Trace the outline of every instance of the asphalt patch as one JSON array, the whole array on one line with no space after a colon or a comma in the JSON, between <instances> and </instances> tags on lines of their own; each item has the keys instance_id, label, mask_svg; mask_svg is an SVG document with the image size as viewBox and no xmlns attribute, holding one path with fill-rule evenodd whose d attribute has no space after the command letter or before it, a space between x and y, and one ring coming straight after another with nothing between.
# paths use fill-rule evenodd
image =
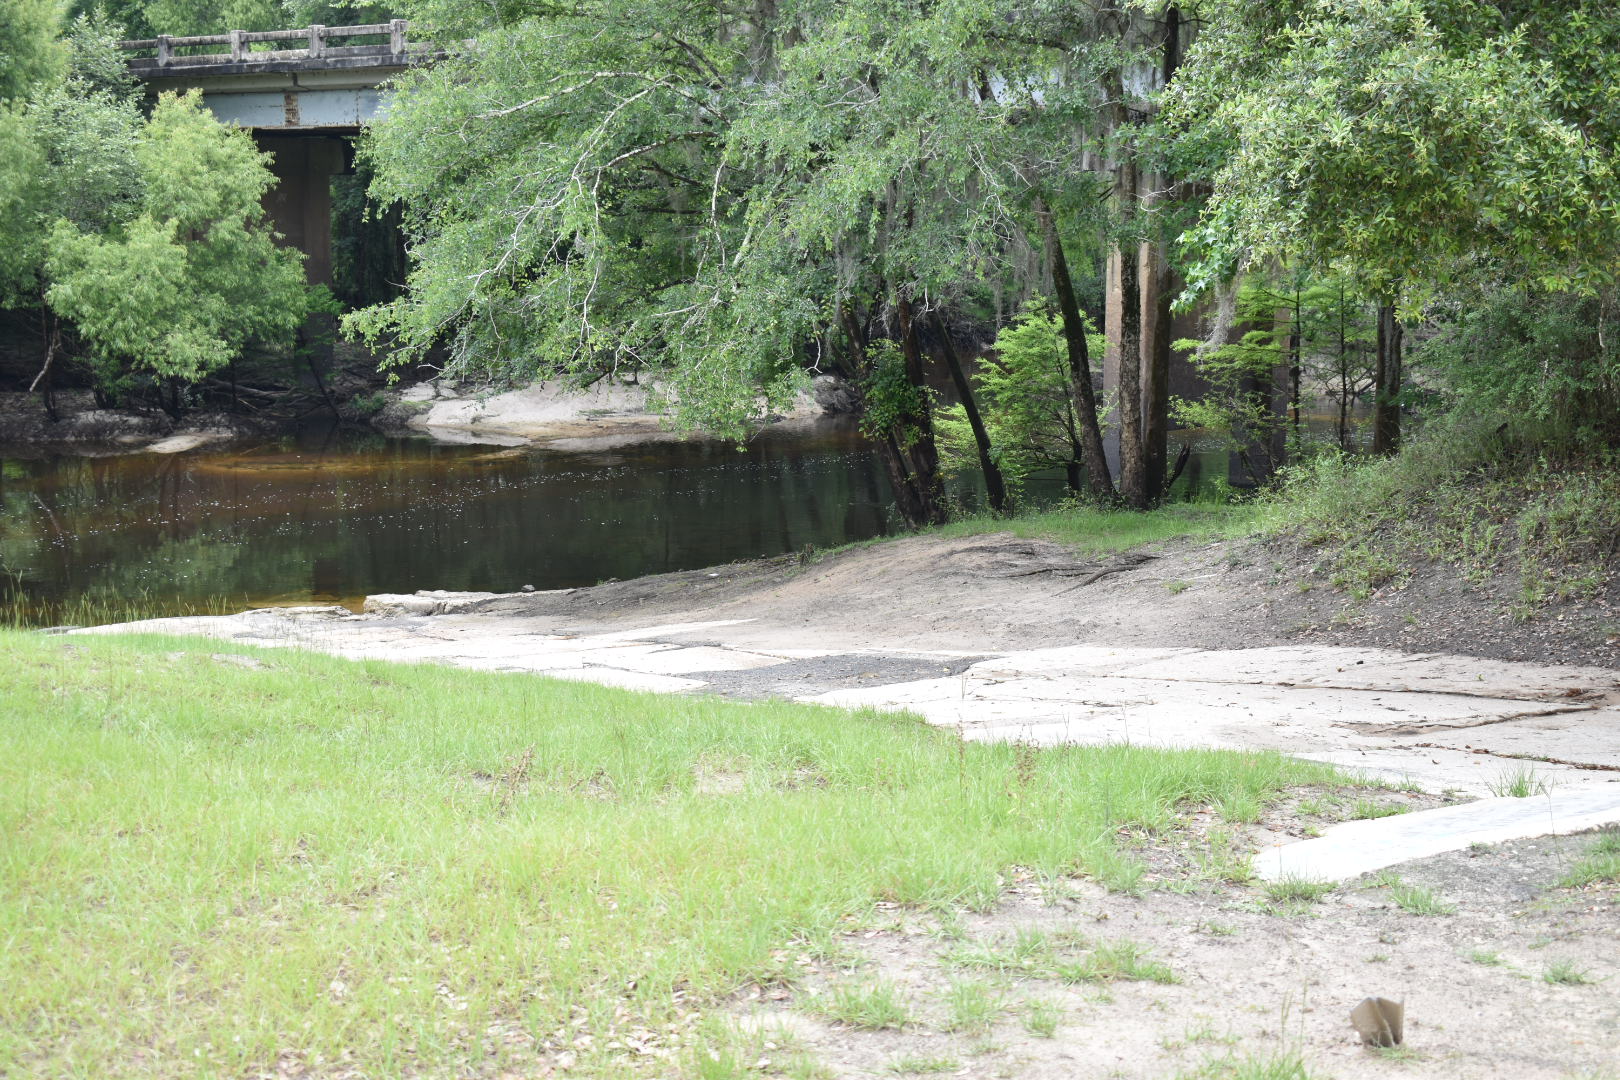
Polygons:
<instances>
[{"instance_id":1,"label":"asphalt patch","mask_svg":"<svg viewBox=\"0 0 1620 1080\"><path fill-rule=\"evenodd\" d=\"M768 667L748 670L683 673L683 677L702 680L707 683L702 692L737 698L801 697L817 695L835 690L896 684L958 675L990 656L971 656L947 658L882 656L865 653L848 653L786 662Z\"/></svg>"}]
</instances>

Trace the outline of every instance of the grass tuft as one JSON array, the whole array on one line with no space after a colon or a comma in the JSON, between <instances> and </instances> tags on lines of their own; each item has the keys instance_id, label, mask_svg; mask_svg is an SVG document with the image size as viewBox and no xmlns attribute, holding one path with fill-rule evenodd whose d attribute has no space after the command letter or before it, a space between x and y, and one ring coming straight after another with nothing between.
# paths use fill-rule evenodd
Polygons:
<instances>
[{"instance_id":1,"label":"grass tuft","mask_svg":"<svg viewBox=\"0 0 1620 1080\"><path fill-rule=\"evenodd\" d=\"M1399 883L1391 886L1391 897L1402 910L1414 915L1435 916L1456 914L1456 906L1438 898L1433 891L1425 887L1404 883Z\"/></svg>"},{"instance_id":2,"label":"grass tuft","mask_svg":"<svg viewBox=\"0 0 1620 1080\"><path fill-rule=\"evenodd\" d=\"M1503 771L1495 780L1487 783L1487 789L1497 797L1525 798L1549 794L1551 789L1550 782L1540 777L1533 767L1521 766Z\"/></svg>"},{"instance_id":3,"label":"grass tuft","mask_svg":"<svg viewBox=\"0 0 1620 1080\"><path fill-rule=\"evenodd\" d=\"M1558 959L1547 963L1543 972L1543 981L1549 984L1574 986L1591 984L1595 981L1590 974L1589 970L1578 965L1571 959Z\"/></svg>"},{"instance_id":4,"label":"grass tuft","mask_svg":"<svg viewBox=\"0 0 1620 1080\"><path fill-rule=\"evenodd\" d=\"M950 1013L945 1025L945 1030L953 1032L984 1033L989 1029L1002 1010L1003 1004L999 995L986 983L975 981L952 981L945 992L944 998Z\"/></svg>"},{"instance_id":5,"label":"grass tuft","mask_svg":"<svg viewBox=\"0 0 1620 1080\"><path fill-rule=\"evenodd\" d=\"M1232 1054L1207 1061L1194 1071L1179 1073L1176 1080L1319 1080L1319 1076L1308 1069L1301 1053L1291 1050L1268 1053Z\"/></svg>"},{"instance_id":6,"label":"grass tuft","mask_svg":"<svg viewBox=\"0 0 1620 1080\"><path fill-rule=\"evenodd\" d=\"M1578 888L1607 883L1620 883L1620 828L1603 831L1584 856L1559 883L1567 888Z\"/></svg>"},{"instance_id":7,"label":"grass tuft","mask_svg":"<svg viewBox=\"0 0 1620 1080\"><path fill-rule=\"evenodd\" d=\"M908 1055L892 1059L886 1067L889 1072L900 1074L931 1074L957 1071L960 1067L960 1062L954 1058L942 1057L928 1057L913 1055Z\"/></svg>"},{"instance_id":8,"label":"grass tuft","mask_svg":"<svg viewBox=\"0 0 1620 1080\"><path fill-rule=\"evenodd\" d=\"M1267 896L1271 901L1279 903L1295 902L1316 903L1336 889L1336 883L1302 878L1284 877L1267 884L1265 891Z\"/></svg>"},{"instance_id":9,"label":"grass tuft","mask_svg":"<svg viewBox=\"0 0 1620 1080\"><path fill-rule=\"evenodd\" d=\"M810 1007L831 1021L862 1030L902 1029L911 1021L911 1015L903 994L896 984L883 979L865 984L843 984L836 986L829 992L809 999Z\"/></svg>"},{"instance_id":10,"label":"grass tuft","mask_svg":"<svg viewBox=\"0 0 1620 1080\"><path fill-rule=\"evenodd\" d=\"M1062 1016L1061 1006L1054 1002L1043 1000L1035 1000L1028 1003L1023 1019L1024 1028L1031 1035L1041 1038L1053 1038Z\"/></svg>"}]
</instances>

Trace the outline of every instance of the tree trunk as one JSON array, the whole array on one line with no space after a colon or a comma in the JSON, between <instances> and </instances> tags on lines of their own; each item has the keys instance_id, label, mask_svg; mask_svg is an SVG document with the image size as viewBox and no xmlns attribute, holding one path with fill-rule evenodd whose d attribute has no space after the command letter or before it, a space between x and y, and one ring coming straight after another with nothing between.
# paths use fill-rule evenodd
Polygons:
<instances>
[{"instance_id":1,"label":"tree trunk","mask_svg":"<svg viewBox=\"0 0 1620 1080\"><path fill-rule=\"evenodd\" d=\"M1290 390L1289 413L1292 441L1296 448L1302 444L1301 392L1302 364L1302 299L1299 288L1295 285L1290 342Z\"/></svg>"},{"instance_id":2,"label":"tree trunk","mask_svg":"<svg viewBox=\"0 0 1620 1080\"><path fill-rule=\"evenodd\" d=\"M993 456L991 443L971 389L947 327L936 311L933 318L934 329L940 340L942 354L960 399L974 437L979 461L985 480L989 504L994 514L1003 515L1009 511L1009 501L1003 476Z\"/></svg>"},{"instance_id":3,"label":"tree trunk","mask_svg":"<svg viewBox=\"0 0 1620 1080\"><path fill-rule=\"evenodd\" d=\"M1374 394L1374 419L1373 452L1390 455L1398 449L1400 440L1400 422L1399 399L1402 383L1402 344L1403 332L1393 303L1382 303L1378 311L1376 371Z\"/></svg>"},{"instance_id":4,"label":"tree trunk","mask_svg":"<svg viewBox=\"0 0 1620 1080\"><path fill-rule=\"evenodd\" d=\"M1142 261L1149 267L1150 281L1143 283L1146 294L1146 322L1142 329L1145 352L1141 369L1141 392L1143 404L1143 430L1146 488L1153 500L1161 497L1167 489L1168 461L1170 343L1171 304L1169 269L1160 246L1152 243L1141 244Z\"/></svg>"},{"instance_id":5,"label":"tree trunk","mask_svg":"<svg viewBox=\"0 0 1620 1080\"><path fill-rule=\"evenodd\" d=\"M1065 254L1051 212L1043 206L1038 211L1043 230L1048 259L1066 342L1073 408L1080 431L1082 458L1088 485L1094 497L1103 502L1114 502L1116 494L1108 467L1100 426L1084 325L1076 300Z\"/></svg>"},{"instance_id":6,"label":"tree trunk","mask_svg":"<svg viewBox=\"0 0 1620 1080\"><path fill-rule=\"evenodd\" d=\"M173 421L178 422L183 418L183 411L179 391L180 383L177 378L168 377L159 391L159 397L163 410Z\"/></svg>"},{"instance_id":7,"label":"tree trunk","mask_svg":"<svg viewBox=\"0 0 1620 1080\"><path fill-rule=\"evenodd\" d=\"M54 405L53 378L54 361L60 349L61 339L60 321L53 318L47 310L44 316L45 335L46 343L44 360L40 370L30 385L29 392L39 391L41 395L41 402L50 421L57 422L59 417Z\"/></svg>"},{"instance_id":8,"label":"tree trunk","mask_svg":"<svg viewBox=\"0 0 1620 1080\"><path fill-rule=\"evenodd\" d=\"M918 432L906 448L911 460L912 470L924 516L923 524L934 525L942 524L948 519L931 412L926 403L921 414L912 418ZM923 362L910 300L901 298L896 306L901 329L901 347L906 366L907 382L916 389L927 390Z\"/></svg>"},{"instance_id":9,"label":"tree trunk","mask_svg":"<svg viewBox=\"0 0 1620 1080\"><path fill-rule=\"evenodd\" d=\"M886 431L874 438L890 484L897 511L906 527L915 529L934 522L932 509L926 502L906 450L892 431ZM840 307L840 320L851 354L851 385L861 402L860 408L864 411L864 377L871 370L867 358L866 335L852 308L847 304Z\"/></svg>"},{"instance_id":10,"label":"tree trunk","mask_svg":"<svg viewBox=\"0 0 1620 1080\"><path fill-rule=\"evenodd\" d=\"M1149 504L1143 436L1141 377L1142 368L1140 246L1134 243L1121 243L1115 246L1119 257L1120 323L1118 335L1119 369L1117 410L1120 428L1120 492L1125 504L1135 509L1146 509ZM1119 196L1123 215L1128 222L1134 215L1136 192L1136 167L1133 161L1123 165Z\"/></svg>"},{"instance_id":11,"label":"tree trunk","mask_svg":"<svg viewBox=\"0 0 1620 1080\"><path fill-rule=\"evenodd\" d=\"M1345 317L1345 298L1343 286L1339 290L1338 306L1337 361L1340 380L1340 387L1338 425L1338 440L1340 449L1346 451L1350 449L1349 426L1349 418L1351 383L1347 341L1347 331Z\"/></svg>"},{"instance_id":12,"label":"tree trunk","mask_svg":"<svg viewBox=\"0 0 1620 1080\"><path fill-rule=\"evenodd\" d=\"M1143 433L1147 492L1155 501L1165 496L1174 478L1170 475L1168 450L1173 286L1171 271L1163 244L1147 241L1140 250L1151 278L1142 284L1147 296L1142 334L1146 349L1142 362ZM1170 85L1182 61L1182 16L1177 6L1171 3L1162 15L1161 87ZM1171 189L1170 178L1153 174L1148 182L1149 199L1156 201L1160 193Z\"/></svg>"}]
</instances>

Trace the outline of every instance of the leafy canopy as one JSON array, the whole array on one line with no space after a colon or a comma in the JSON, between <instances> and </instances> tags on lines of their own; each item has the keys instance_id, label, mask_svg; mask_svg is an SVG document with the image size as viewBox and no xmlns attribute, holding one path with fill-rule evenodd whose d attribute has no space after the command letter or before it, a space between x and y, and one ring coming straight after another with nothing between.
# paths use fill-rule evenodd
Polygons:
<instances>
[{"instance_id":1,"label":"leafy canopy","mask_svg":"<svg viewBox=\"0 0 1620 1080\"><path fill-rule=\"evenodd\" d=\"M1620 9L1568 0L1290 0L1210 0L1197 6L1207 25L1168 96L1167 125L1180 133L1174 160L1183 174L1208 181L1214 192L1187 238L1194 264L1188 279L1195 294L1241 269L1280 257L1334 261L1356 273L1370 293L1418 300L1482 263L1557 289L1592 290L1612 278L1620 235L1620 180L1616 176L1615 135L1620 129Z\"/></svg>"}]
</instances>

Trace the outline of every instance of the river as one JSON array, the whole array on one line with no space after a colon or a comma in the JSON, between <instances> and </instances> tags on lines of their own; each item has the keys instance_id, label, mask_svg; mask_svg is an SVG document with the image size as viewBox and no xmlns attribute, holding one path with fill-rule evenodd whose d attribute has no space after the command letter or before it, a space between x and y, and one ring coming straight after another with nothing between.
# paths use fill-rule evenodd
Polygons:
<instances>
[{"instance_id":1,"label":"river","mask_svg":"<svg viewBox=\"0 0 1620 1080\"><path fill-rule=\"evenodd\" d=\"M111 456L0 456L0 612L34 623L138 612L168 613L299 602L356 604L368 593L433 589L502 591L569 587L873 538L892 528L887 485L874 454L850 425L829 422L801 432L767 431L742 448L701 441L652 443L588 453L450 445L335 431L312 431L284 442L244 450Z\"/></svg>"}]
</instances>

